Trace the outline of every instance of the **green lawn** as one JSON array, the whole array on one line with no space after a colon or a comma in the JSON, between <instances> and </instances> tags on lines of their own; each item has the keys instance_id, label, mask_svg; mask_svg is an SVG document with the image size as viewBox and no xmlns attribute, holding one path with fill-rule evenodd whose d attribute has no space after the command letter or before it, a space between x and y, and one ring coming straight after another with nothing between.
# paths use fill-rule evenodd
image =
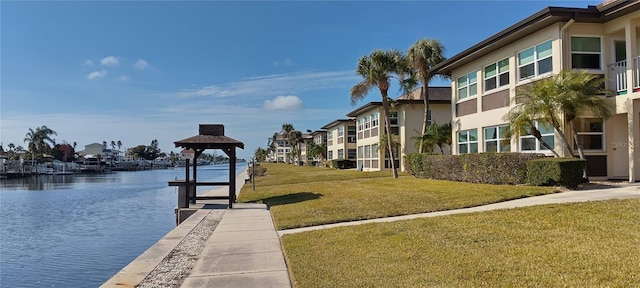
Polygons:
<instances>
[{"instance_id":1,"label":"green lawn","mask_svg":"<svg viewBox=\"0 0 640 288\"><path fill-rule=\"evenodd\" d=\"M296 287L638 287L640 278L640 199L540 206L385 223L379 223L320 230L283 236L282 241L290 270Z\"/></svg>"},{"instance_id":2,"label":"green lawn","mask_svg":"<svg viewBox=\"0 0 640 288\"><path fill-rule=\"evenodd\" d=\"M256 177L256 191L252 191L251 185L244 185L239 198L239 202L263 202L269 205L278 230L284 229L359 220L446 210L476 206L519 198L558 192L555 188L543 187L477 184L436 180L418 179L406 174L401 174L400 178L392 179L390 171L376 172L361 172L353 170L340 170L324 168L302 167L285 164L260 164L267 169L267 176Z\"/></svg>"}]
</instances>

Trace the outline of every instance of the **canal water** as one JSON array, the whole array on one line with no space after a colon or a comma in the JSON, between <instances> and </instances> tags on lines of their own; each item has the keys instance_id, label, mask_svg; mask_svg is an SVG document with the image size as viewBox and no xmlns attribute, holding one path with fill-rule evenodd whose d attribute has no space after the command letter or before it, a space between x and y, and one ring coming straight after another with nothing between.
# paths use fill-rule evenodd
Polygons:
<instances>
[{"instance_id":1,"label":"canal water","mask_svg":"<svg viewBox=\"0 0 640 288\"><path fill-rule=\"evenodd\" d=\"M177 203L177 187L168 187L168 181L184 178L185 168L85 175L43 176L20 179L0 179L0 287L98 287L175 227L174 209ZM228 177L228 165L198 166L198 181L226 181ZM247 167L241 163L237 167L236 175ZM199 192L216 187L198 187Z\"/></svg>"}]
</instances>

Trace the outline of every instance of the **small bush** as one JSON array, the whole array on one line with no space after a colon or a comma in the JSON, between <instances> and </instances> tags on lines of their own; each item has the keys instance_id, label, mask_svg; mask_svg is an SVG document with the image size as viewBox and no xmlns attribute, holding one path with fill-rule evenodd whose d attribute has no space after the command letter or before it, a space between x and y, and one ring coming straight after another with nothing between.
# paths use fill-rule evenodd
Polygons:
<instances>
[{"instance_id":1,"label":"small bush","mask_svg":"<svg viewBox=\"0 0 640 288\"><path fill-rule=\"evenodd\" d=\"M559 185L574 189L579 184L583 182L583 172L586 166L586 161L581 159L569 158L547 158L532 160L527 162L527 182L533 185L542 186L555 185Z\"/></svg>"},{"instance_id":2,"label":"small bush","mask_svg":"<svg viewBox=\"0 0 640 288\"><path fill-rule=\"evenodd\" d=\"M266 174L267 168L256 165L254 169L255 173L255 176L264 176ZM252 171L250 168L248 171L250 176L252 175Z\"/></svg>"}]
</instances>

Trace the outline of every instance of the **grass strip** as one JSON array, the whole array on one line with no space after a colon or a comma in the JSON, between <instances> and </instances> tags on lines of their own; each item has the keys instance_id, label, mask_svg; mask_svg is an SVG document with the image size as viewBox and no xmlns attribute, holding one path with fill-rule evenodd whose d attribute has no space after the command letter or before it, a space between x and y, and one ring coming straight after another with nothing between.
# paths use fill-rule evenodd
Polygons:
<instances>
[{"instance_id":1,"label":"grass strip","mask_svg":"<svg viewBox=\"0 0 640 288\"><path fill-rule=\"evenodd\" d=\"M311 167L302 167L285 164L260 164L268 169L266 176L256 178L256 191L252 191L251 185L245 185L240 195L239 202L259 202L269 204L277 229L286 229L350 221L438 211L470 207L527 197L558 192L555 188L544 187L476 184L470 183L420 179L404 174L397 179L392 179L390 171L374 172L361 172L353 170L341 170Z\"/></svg>"},{"instance_id":2,"label":"grass strip","mask_svg":"<svg viewBox=\"0 0 640 288\"><path fill-rule=\"evenodd\" d=\"M282 241L287 259L296 287L635 287L640 281L640 208L640 199L630 199L582 203L549 205L394 222L370 224L321 230L283 236Z\"/></svg>"}]
</instances>

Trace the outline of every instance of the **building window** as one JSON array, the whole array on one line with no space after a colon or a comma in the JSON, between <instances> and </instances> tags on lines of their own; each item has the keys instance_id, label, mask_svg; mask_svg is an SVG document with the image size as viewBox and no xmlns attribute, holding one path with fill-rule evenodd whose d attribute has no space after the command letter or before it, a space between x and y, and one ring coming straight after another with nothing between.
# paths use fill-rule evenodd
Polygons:
<instances>
[{"instance_id":1,"label":"building window","mask_svg":"<svg viewBox=\"0 0 640 288\"><path fill-rule=\"evenodd\" d=\"M374 144L371 146L372 152L372 158L376 159L379 158L379 148L378 144Z\"/></svg>"},{"instance_id":2,"label":"building window","mask_svg":"<svg viewBox=\"0 0 640 288\"><path fill-rule=\"evenodd\" d=\"M356 159L356 149L348 149L347 152L347 158L350 159Z\"/></svg>"},{"instance_id":3,"label":"building window","mask_svg":"<svg viewBox=\"0 0 640 288\"><path fill-rule=\"evenodd\" d=\"M390 125L393 126L398 124L398 113L397 111L393 111L391 112L390 113Z\"/></svg>"},{"instance_id":4,"label":"building window","mask_svg":"<svg viewBox=\"0 0 640 288\"><path fill-rule=\"evenodd\" d=\"M467 130L458 132L458 146L459 154L476 153L478 152L478 144L477 129Z\"/></svg>"},{"instance_id":5,"label":"building window","mask_svg":"<svg viewBox=\"0 0 640 288\"><path fill-rule=\"evenodd\" d=\"M552 71L552 41L548 41L525 50L519 53L518 54L518 63L519 79L521 80L538 76Z\"/></svg>"},{"instance_id":6,"label":"building window","mask_svg":"<svg viewBox=\"0 0 640 288\"><path fill-rule=\"evenodd\" d=\"M363 150L363 146L360 146L356 148L358 149L357 152L357 157L360 159L364 158Z\"/></svg>"},{"instance_id":7,"label":"building window","mask_svg":"<svg viewBox=\"0 0 640 288\"><path fill-rule=\"evenodd\" d=\"M371 158L371 146L367 145L368 146L364 146L364 158L367 159Z\"/></svg>"},{"instance_id":8,"label":"building window","mask_svg":"<svg viewBox=\"0 0 640 288\"><path fill-rule=\"evenodd\" d=\"M343 137L344 135L344 128L345 127L341 126L340 127L339 126L337 130L338 132L338 137Z\"/></svg>"},{"instance_id":9,"label":"building window","mask_svg":"<svg viewBox=\"0 0 640 288\"><path fill-rule=\"evenodd\" d=\"M548 151L532 134L527 134L520 137L520 151L531 151L533 152ZM547 143L550 147L554 147L554 130L552 125L547 123L535 121L534 122L535 127L540 131L543 141Z\"/></svg>"},{"instance_id":10,"label":"building window","mask_svg":"<svg viewBox=\"0 0 640 288\"><path fill-rule=\"evenodd\" d=\"M477 71L468 74L464 76L458 78L457 84L458 86L458 99L461 100L465 98L473 96L477 94Z\"/></svg>"},{"instance_id":11,"label":"building window","mask_svg":"<svg viewBox=\"0 0 640 288\"><path fill-rule=\"evenodd\" d=\"M327 160L332 160L333 158L333 151L331 150L330 149L327 153Z\"/></svg>"},{"instance_id":12,"label":"building window","mask_svg":"<svg viewBox=\"0 0 640 288\"><path fill-rule=\"evenodd\" d=\"M332 140L333 136L333 131L328 131L327 134L327 138L328 140Z\"/></svg>"},{"instance_id":13,"label":"building window","mask_svg":"<svg viewBox=\"0 0 640 288\"><path fill-rule=\"evenodd\" d=\"M508 126L505 125L501 126L490 127L484 128L484 138L485 142L484 151L487 152L510 152L510 138L507 137Z\"/></svg>"},{"instance_id":14,"label":"building window","mask_svg":"<svg viewBox=\"0 0 640 288\"><path fill-rule=\"evenodd\" d=\"M432 123L432 111L430 108L427 113L427 126L432 125L433 121Z\"/></svg>"},{"instance_id":15,"label":"building window","mask_svg":"<svg viewBox=\"0 0 640 288\"><path fill-rule=\"evenodd\" d=\"M592 69L601 70L601 39L598 37L571 37L571 49L572 69Z\"/></svg>"},{"instance_id":16,"label":"building window","mask_svg":"<svg viewBox=\"0 0 640 288\"><path fill-rule=\"evenodd\" d=\"M580 144L584 150L593 150L604 151L604 123L603 119L599 118L576 118L575 121L576 131L578 136L578 140ZM577 149L577 145L574 145L574 148Z\"/></svg>"},{"instance_id":17,"label":"building window","mask_svg":"<svg viewBox=\"0 0 640 288\"><path fill-rule=\"evenodd\" d=\"M379 114L380 113L376 112L374 114L373 112L371 127L374 128L372 127L377 127L379 123Z\"/></svg>"},{"instance_id":18,"label":"building window","mask_svg":"<svg viewBox=\"0 0 640 288\"><path fill-rule=\"evenodd\" d=\"M505 59L498 62L485 67L484 70L484 91L488 91L496 88L504 86L509 84L509 59Z\"/></svg>"},{"instance_id":19,"label":"building window","mask_svg":"<svg viewBox=\"0 0 640 288\"><path fill-rule=\"evenodd\" d=\"M362 131L364 128L364 118L360 118L359 120L358 118L358 131Z\"/></svg>"},{"instance_id":20,"label":"building window","mask_svg":"<svg viewBox=\"0 0 640 288\"><path fill-rule=\"evenodd\" d=\"M344 149L338 149L338 158L336 159L344 159Z\"/></svg>"}]
</instances>

